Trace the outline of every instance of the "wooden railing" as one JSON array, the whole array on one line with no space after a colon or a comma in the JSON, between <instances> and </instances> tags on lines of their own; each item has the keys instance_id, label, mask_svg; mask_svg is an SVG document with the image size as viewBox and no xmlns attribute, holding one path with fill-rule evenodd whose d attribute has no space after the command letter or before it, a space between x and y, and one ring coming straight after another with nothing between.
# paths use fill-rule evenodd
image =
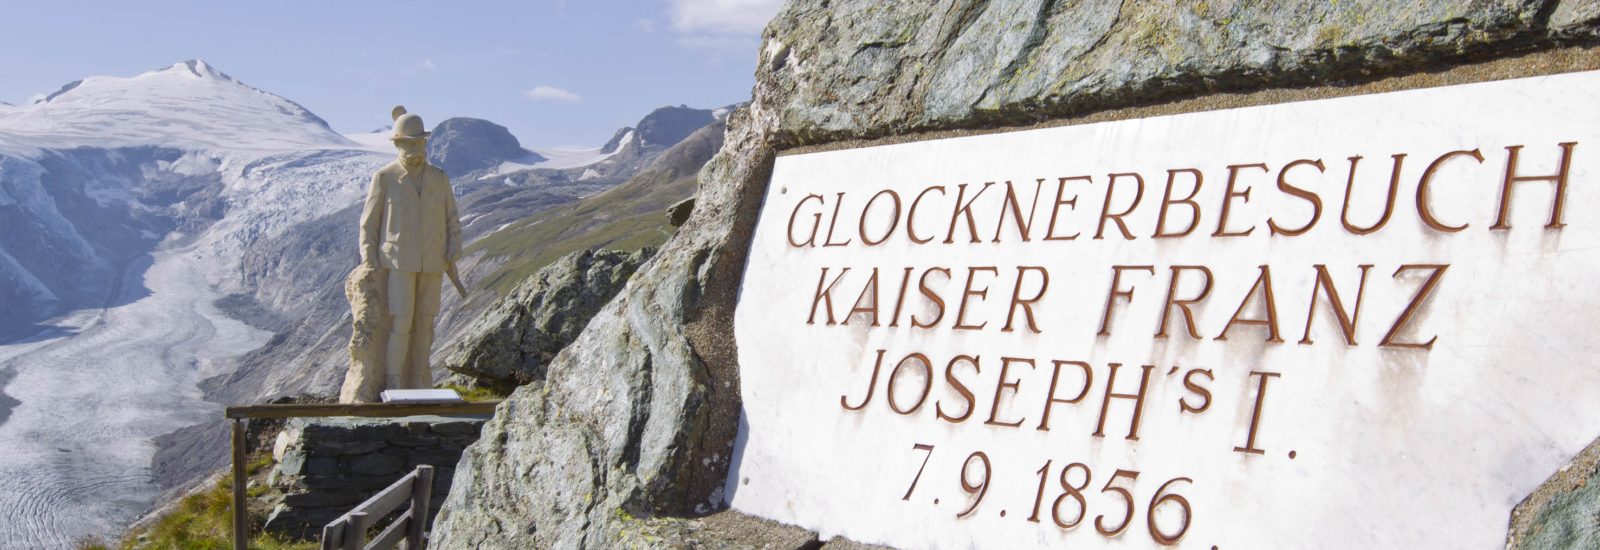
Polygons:
<instances>
[{"instance_id":1,"label":"wooden railing","mask_svg":"<svg viewBox=\"0 0 1600 550\"><path fill-rule=\"evenodd\" d=\"M389 550L404 540L406 550L422 550L425 525L429 509L435 468L429 465L419 465L416 469L377 494L357 505L354 509L324 527L321 548L325 550ZM386 516L405 505L407 510L380 532L369 544L365 535L373 522Z\"/></svg>"},{"instance_id":2,"label":"wooden railing","mask_svg":"<svg viewBox=\"0 0 1600 550\"><path fill-rule=\"evenodd\" d=\"M341 416L372 417L398 417L429 414L436 415L492 414L500 400L487 401L433 404L405 403L329 404L268 404L226 407L225 418L234 420L232 430L233 517L234 550L247 550L249 527L247 521L246 492L248 481L246 469L246 430L248 420L252 418L328 417ZM418 521L419 530L424 522Z\"/></svg>"}]
</instances>

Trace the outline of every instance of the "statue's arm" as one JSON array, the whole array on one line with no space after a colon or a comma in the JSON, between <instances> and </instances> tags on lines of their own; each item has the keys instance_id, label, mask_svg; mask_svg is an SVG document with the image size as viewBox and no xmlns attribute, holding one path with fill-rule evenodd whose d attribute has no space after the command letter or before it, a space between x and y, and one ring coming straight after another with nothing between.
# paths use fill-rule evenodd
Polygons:
<instances>
[{"instance_id":1,"label":"statue's arm","mask_svg":"<svg viewBox=\"0 0 1600 550\"><path fill-rule=\"evenodd\" d=\"M446 221L447 225L446 264L452 264L459 260L462 254L462 230L459 218L457 206L454 196L453 189L446 179L447 188L452 190L447 195L447 214Z\"/></svg>"},{"instance_id":2,"label":"statue's arm","mask_svg":"<svg viewBox=\"0 0 1600 550\"><path fill-rule=\"evenodd\" d=\"M383 218L385 214L383 205L383 191L378 174L374 174L370 183L367 198L361 216L360 250L363 264L370 266L378 266L379 250L382 239Z\"/></svg>"}]
</instances>

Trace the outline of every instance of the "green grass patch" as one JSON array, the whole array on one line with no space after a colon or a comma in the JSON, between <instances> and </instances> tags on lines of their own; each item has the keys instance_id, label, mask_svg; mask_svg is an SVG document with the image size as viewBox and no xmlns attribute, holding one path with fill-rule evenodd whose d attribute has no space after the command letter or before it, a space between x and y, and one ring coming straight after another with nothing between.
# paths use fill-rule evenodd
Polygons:
<instances>
[{"instance_id":1,"label":"green grass patch","mask_svg":"<svg viewBox=\"0 0 1600 550\"><path fill-rule=\"evenodd\" d=\"M506 259L495 272L484 278L481 284L496 296L504 296L524 280L561 257L579 250L599 248L628 252L662 245L675 230L668 222L666 210L673 204L692 195L697 182L693 176L671 179L659 174L644 174L629 183L575 203L554 208L480 239L468 247L468 253L483 252L486 256Z\"/></svg>"},{"instance_id":2,"label":"green grass patch","mask_svg":"<svg viewBox=\"0 0 1600 550\"><path fill-rule=\"evenodd\" d=\"M505 399L508 395L487 387L471 388L453 384L439 386L443 389L448 389L456 391L465 400L469 402L478 402Z\"/></svg>"},{"instance_id":3,"label":"green grass patch","mask_svg":"<svg viewBox=\"0 0 1600 550\"><path fill-rule=\"evenodd\" d=\"M94 540L81 541L75 546L80 550L226 550L232 548L232 494L233 480L230 474L205 490L185 496L173 510L145 528L131 531L116 545ZM249 548L264 550L310 550L321 547L317 542L295 541L260 531L264 517L251 517L251 530L257 534L249 543ZM246 469L253 475L270 467L273 463L270 453L262 452L250 458ZM247 495L258 496L267 490L264 482L247 490Z\"/></svg>"}]
</instances>

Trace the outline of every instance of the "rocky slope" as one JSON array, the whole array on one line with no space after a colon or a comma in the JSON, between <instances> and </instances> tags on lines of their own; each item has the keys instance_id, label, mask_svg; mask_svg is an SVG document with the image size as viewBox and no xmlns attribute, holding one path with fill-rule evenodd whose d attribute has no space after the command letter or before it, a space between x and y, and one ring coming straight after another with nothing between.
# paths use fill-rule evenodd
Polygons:
<instances>
[{"instance_id":1,"label":"rocky slope","mask_svg":"<svg viewBox=\"0 0 1600 550\"><path fill-rule=\"evenodd\" d=\"M634 536L659 518L705 514L722 508L729 459L739 420L739 382L731 320L746 249L776 153L791 148L912 133L1014 126L1214 94L1374 79L1572 44L1594 45L1600 37L1600 8L1594 0L1399 2L1385 1L1167 4L950 1L933 4L803 0L790 2L765 30L753 104L730 117L727 144L701 173L696 209L686 224L549 366L545 384L522 387L507 400L460 463L453 490L435 526L436 548L603 547L629 542L670 547L674 541Z\"/></svg>"}]
</instances>

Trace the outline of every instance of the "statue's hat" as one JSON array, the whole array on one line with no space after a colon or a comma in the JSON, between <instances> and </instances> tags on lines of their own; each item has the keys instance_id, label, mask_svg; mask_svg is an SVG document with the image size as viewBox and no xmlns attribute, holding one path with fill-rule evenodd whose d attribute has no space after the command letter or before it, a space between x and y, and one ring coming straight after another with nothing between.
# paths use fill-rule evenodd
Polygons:
<instances>
[{"instance_id":1,"label":"statue's hat","mask_svg":"<svg viewBox=\"0 0 1600 550\"><path fill-rule=\"evenodd\" d=\"M425 130L425 126L420 116L407 113L403 106L396 106L391 113L394 120L394 130L390 140L411 140L424 139L430 136L431 132Z\"/></svg>"}]
</instances>

